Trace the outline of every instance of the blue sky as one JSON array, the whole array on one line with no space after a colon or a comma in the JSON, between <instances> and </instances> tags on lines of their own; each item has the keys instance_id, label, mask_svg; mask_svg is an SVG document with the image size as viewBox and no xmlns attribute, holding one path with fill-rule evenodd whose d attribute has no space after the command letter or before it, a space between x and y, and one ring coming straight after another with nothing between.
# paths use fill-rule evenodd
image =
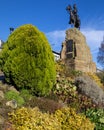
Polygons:
<instances>
[{"instance_id":1,"label":"blue sky","mask_svg":"<svg viewBox=\"0 0 104 130\"><path fill-rule=\"evenodd\" d=\"M45 33L53 49L54 50L59 52L61 48L61 45L65 38L65 30L70 28L72 27L68 24L69 20L69 16L66 10L65 10L67 5L69 4L73 5L75 3L77 4L78 12L79 15L81 20L81 31L86 37L87 43L90 47L93 57L93 59L96 63L96 58L99 46L103 39L104 31L104 0L0 0L0 39L6 41L9 35L9 28L12 27L16 28L24 24L32 24L36 26L39 30Z\"/></svg>"}]
</instances>

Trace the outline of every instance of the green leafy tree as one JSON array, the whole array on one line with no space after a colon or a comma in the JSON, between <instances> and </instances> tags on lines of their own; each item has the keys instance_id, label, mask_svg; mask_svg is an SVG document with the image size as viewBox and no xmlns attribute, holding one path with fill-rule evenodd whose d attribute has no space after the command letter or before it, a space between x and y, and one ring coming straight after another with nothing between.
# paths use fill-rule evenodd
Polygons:
<instances>
[{"instance_id":1,"label":"green leafy tree","mask_svg":"<svg viewBox=\"0 0 104 130\"><path fill-rule=\"evenodd\" d=\"M37 95L45 95L49 93L53 86L55 82L56 75L54 61L54 57L52 53L52 51L47 39L43 33L39 31L36 27L30 24L26 24L28 25L24 25L18 28L11 34L6 42L3 47L3 49L0 54L0 66L5 75L5 80L9 83L14 85L19 89L29 89L34 93Z\"/></svg>"},{"instance_id":2,"label":"green leafy tree","mask_svg":"<svg viewBox=\"0 0 104 130\"><path fill-rule=\"evenodd\" d=\"M101 64L101 65L104 69L104 40L103 40L99 48L99 50L97 58L98 63Z\"/></svg>"}]
</instances>

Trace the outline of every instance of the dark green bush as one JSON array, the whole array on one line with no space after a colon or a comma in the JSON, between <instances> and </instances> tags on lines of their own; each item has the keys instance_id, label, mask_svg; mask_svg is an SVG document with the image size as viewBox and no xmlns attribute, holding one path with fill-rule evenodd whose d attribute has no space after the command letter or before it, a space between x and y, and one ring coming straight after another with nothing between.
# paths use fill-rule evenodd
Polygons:
<instances>
[{"instance_id":1,"label":"dark green bush","mask_svg":"<svg viewBox=\"0 0 104 130\"><path fill-rule=\"evenodd\" d=\"M31 99L32 98L32 94L30 94L30 92L28 90L24 89L23 88L20 92L20 96L23 97L24 100L27 101Z\"/></svg>"},{"instance_id":2,"label":"dark green bush","mask_svg":"<svg viewBox=\"0 0 104 130\"><path fill-rule=\"evenodd\" d=\"M53 86L53 85L55 82L56 75L54 61L54 56L53 56L51 48L44 34L38 30L35 26L27 24L28 25L24 25L16 29L9 37L6 43L4 44L3 49L0 54L0 66L5 75L5 80L9 83L14 85L19 89L30 89L31 91L37 95L45 95L49 93Z\"/></svg>"},{"instance_id":3,"label":"dark green bush","mask_svg":"<svg viewBox=\"0 0 104 130\"><path fill-rule=\"evenodd\" d=\"M104 109L90 109L86 111L85 114L88 118L90 118L91 121L95 123L95 127L96 126L94 130L104 130Z\"/></svg>"},{"instance_id":4,"label":"dark green bush","mask_svg":"<svg viewBox=\"0 0 104 130\"><path fill-rule=\"evenodd\" d=\"M19 95L20 94L14 91L9 91L5 93L5 98L8 100L16 100L18 105L18 106L22 106L25 102L23 98Z\"/></svg>"}]
</instances>

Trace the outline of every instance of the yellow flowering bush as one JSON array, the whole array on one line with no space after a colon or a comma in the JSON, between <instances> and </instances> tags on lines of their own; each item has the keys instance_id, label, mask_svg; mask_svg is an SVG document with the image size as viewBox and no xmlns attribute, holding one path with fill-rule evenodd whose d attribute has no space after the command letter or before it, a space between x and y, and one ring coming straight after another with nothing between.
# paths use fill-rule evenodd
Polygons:
<instances>
[{"instance_id":1,"label":"yellow flowering bush","mask_svg":"<svg viewBox=\"0 0 104 130\"><path fill-rule=\"evenodd\" d=\"M62 75L66 74L65 73L65 65L66 64L62 63L63 62L59 60L59 62L58 60L55 64L57 74L58 73Z\"/></svg>"},{"instance_id":2,"label":"yellow flowering bush","mask_svg":"<svg viewBox=\"0 0 104 130\"><path fill-rule=\"evenodd\" d=\"M61 124L61 130L94 130L94 126L95 128L94 124L91 123L89 119L86 118L86 116L80 114L76 114L76 113L75 109L68 107L64 108L60 110L57 110L55 113L55 115L58 120Z\"/></svg>"},{"instance_id":3,"label":"yellow flowering bush","mask_svg":"<svg viewBox=\"0 0 104 130\"><path fill-rule=\"evenodd\" d=\"M76 111L73 109L69 107L66 107L56 111L54 114L44 113L40 112L38 108L32 108L34 109L28 108L23 108L25 107L18 109L9 114L9 120L13 125L15 129L16 130L94 130L94 124L91 123L84 115L76 114Z\"/></svg>"},{"instance_id":4,"label":"yellow flowering bush","mask_svg":"<svg viewBox=\"0 0 104 130\"><path fill-rule=\"evenodd\" d=\"M60 128L60 124L57 119L58 118L54 118L54 116L50 114L46 113L44 113L40 112L38 108L36 108L36 107L32 109L31 108L27 108L21 107L23 108L17 109L18 110L11 112L13 113L9 113L9 119L11 123L12 121L13 126L14 124L15 130L60 130L61 126Z\"/></svg>"},{"instance_id":5,"label":"yellow flowering bush","mask_svg":"<svg viewBox=\"0 0 104 130\"><path fill-rule=\"evenodd\" d=\"M98 86L103 87L103 83L102 85L101 80L96 74L92 73L88 73L86 74L96 82Z\"/></svg>"}]
</instances>

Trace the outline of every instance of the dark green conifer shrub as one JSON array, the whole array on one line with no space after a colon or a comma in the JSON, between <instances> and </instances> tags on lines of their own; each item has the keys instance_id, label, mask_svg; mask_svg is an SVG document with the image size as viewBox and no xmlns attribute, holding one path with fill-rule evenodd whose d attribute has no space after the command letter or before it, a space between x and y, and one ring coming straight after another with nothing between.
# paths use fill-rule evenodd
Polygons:
<instances>
[{"instance_id":1,"label":"dark green conifer shrub","mask_svg":"<svg viewBox=\"0 0 104 130\"><path fill-rule=\"evenodd\" d=\"M11 34L6 42L3 47L3 49L0 54L0 66L5 75L5 80L9 83L14 85L19 89L30 89L31 91L37 95L45 95L49 93L52 88L54 83L55 83L55 79L56 75L54 63L54 56L53 56L51 48L44 34L38 30L35 26L28 24L26 25L24 25L18 28Z\"/></svg>"}]
</instances>

